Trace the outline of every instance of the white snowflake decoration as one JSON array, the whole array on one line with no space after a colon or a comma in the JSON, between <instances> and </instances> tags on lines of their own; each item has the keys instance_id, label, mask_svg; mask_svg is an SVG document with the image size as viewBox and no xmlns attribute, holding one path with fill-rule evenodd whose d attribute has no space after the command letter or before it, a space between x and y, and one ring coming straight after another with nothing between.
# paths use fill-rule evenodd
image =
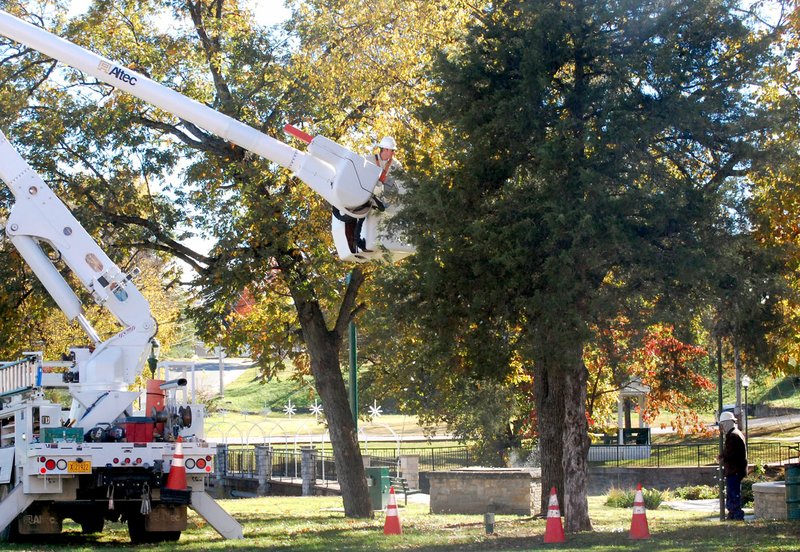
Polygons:
<instances>
[{"instance_id":1,"label":"white snowflake decoration","mask_svg":"<svg viewBox=\"0 0 800 552\"><path fill-rule=\"evenodd\" d=\"M296 406L292 403L291 399L290 399L284 409L285 414L291 419L294 414L295 416L296 412Z\"/></svg>"},{"instance_id":2,"label":"white snowflake decoration","mask_svg":"<svg viewBox=\"0 0 800 552\"><path fill-rule=\"evenodd\" d=\"M373 401L373 405L369 408L370 416L374 418L379 418L382 414L382 410L381 406L377 405L377 400Z\"/></svg>"},{"instance_id":3,"label":"white snowflake decoration","mask_svg":"<svg viewBox=\"0 0 800 552\"><path fill-rule=\"evenodd\" d=\"M315 399L314 405L310 408L310 412L315 415L315 417L318 424L319 422L319 418L322 414L324 410L322 405L318 403L317 399Z\"/></svg>"}]
</instances>

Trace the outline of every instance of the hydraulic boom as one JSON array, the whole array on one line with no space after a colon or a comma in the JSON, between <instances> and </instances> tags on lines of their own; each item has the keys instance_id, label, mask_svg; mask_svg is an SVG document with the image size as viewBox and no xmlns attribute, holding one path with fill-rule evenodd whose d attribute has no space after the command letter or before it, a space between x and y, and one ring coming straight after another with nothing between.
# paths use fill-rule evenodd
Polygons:
<instances>
[{"instance_id":1,"label":"hydraulic boom","mask_svg":"<svg viewBox=\"0 0 800 552\"><path fill-rule=\"evenodd\" d=\"M0 34L36 50L179 117L288 169L338 210L356 218L364 218L368 213L370 199L381 174L380 168L348 149L325 137L317 136L309 144L307 152L300 151L226 115L220 113L123 66L100 56L0 10Z\"/></svg>"}]
</instances>

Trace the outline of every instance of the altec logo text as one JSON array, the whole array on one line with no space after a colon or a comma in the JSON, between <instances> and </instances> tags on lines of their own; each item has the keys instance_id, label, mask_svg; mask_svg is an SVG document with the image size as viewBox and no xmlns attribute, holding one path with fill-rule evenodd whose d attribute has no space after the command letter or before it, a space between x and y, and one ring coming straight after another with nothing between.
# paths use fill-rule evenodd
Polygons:
<instances>
[{"instance_id":1,"label":"altec logo text","mask_svg":"<svg viewBox=\"0 0 800 552\"><path fill-rule=\"evenodd\" d=\"M101 61L98 66L100 70L114 77L123 82L135 86L138 78L126 72L121 67L113 66L109 62Z\"/></svg>"}]
</instances>

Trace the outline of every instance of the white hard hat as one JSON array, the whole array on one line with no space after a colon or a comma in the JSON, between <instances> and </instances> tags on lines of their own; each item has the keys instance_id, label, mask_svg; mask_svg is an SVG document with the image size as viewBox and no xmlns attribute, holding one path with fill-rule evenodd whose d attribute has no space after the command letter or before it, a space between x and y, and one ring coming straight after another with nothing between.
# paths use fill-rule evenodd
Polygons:
<instances>
[{"instance_id":1,"label":"white hard hat","mask_svg":"<svg viewBox=\"0 0 800 552\"><path fill-rule=\"evenodd\" d=\"M726 421L736 421L736 419L733 413L729 411L724 411L719 417L719 421L720 423Z\"/></svg>"},{"instance_id":2,"label":"white hard hat","mask_svg":"<svg viewBox=\"0 0 800 552\"><path fill-rule=\"evenodd\" d=\"M380 148L393 150L397 150L396 143L394 138L390 136L385 136L378 145Z\"/></svg>"}]
</instances>

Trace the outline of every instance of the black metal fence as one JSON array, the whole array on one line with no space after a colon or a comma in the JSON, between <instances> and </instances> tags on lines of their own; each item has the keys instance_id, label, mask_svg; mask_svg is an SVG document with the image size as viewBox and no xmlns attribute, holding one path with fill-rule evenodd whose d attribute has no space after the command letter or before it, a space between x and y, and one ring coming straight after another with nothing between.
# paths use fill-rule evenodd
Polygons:
<instances>
[{"instance_id":1,"label":"black metal fence","mask_svg":"<svg viewBox=\"0 0 800 552\"><path fill-rule=\"evenodd\" d=\"M595 466L634 467L696 467L717 465L718 443L697 443L693 444L657 444L645 446L619 445L592 445L593 450L590 454L590 464ZM402 448L402 455L419 455L419 472L450 470L474 465L476 461L466 447L449 446L435 447ZM781 464L800 460L800 442L792 443L764 441L749 441L748 458L750 464ZM256 447L247 445L227 446L225 462L217 466L218 470L224 470L223 475L257 476ZM298 450L287 448L273 448L270 455L271 461L270 473L273 479L293 479L301 477L302 452ZM371 465L389 467L391 476L398 476L399 460L396 448L372 448L364 453L369 455ZM329 449L317 449L316 464L316 478L327 481L337 481L336 465ZM592 461L591 457L598 457L603 459Z\"/></svg>"},{"instance_id":2,"label":"black metal fence","mask_svg":"<svg viewBox=\"0 0 800 552\"><path fill-rule=\"evenodd\" d=\"M429 447L403 448L400 452L404 455L419 455L419 471L423 472L430 471L439 471L467 467L476 463L475 458L466 447L449 446L445 447ZM375 465L396 466L399 461L396 448L376 449L371 448L367 453L371 458L371 463Z\"/></svg>"},{"instance_id":3,"label":"black metal fence","mask_svg":"<svg viewBox=\"0 0 800 552\"><path fill-rule=\"evenodd\" d=\"M270 469L271 477L279 480L301 478L301 468L302 456L300 452L296 452L289 450L273 449L271 459L272 464ZM255 449L251 446L251 450L255 455Z\"/></svg>"},{"instance_id":4,"label":"black metal fence","mask_svg":"<svg viewBox=\"0 0 800 552\"><path fill-rule=\"evenodd\" d=\"M695 467L716 465L720 446L716 443L699 443L695 444L655 444L647 446L615 445L592 445L593 450L590 454L590 461L592 465L625 467ZM771 442L765 441L761 442L751 441L748 444L748 460L750 464L782 464L799 458L800 443ZM592 457L603 458L592 462Z\"/></svg>"},{"instance_id":5,"label":"black metal fence","mask_svg":"<svg viewBox=\"0 0 800 552\"><path fill-rule=\"evenodd\" d=\"M221 465L217 461L217 467L218 471L224 472L223 475L230 475L253 476L257 473L256 464L255 448L251 446L228 446L226 452L226 461Z\"/></svg>"},{"instance_id":6,"label":"black metal fence","mask_svg":"<svg viewBox=\"0 0 800 552\"><path fill-rule=\"evenodd\" d=\"M401 454L419 456L419 471L445 470L474 465L474 460L466 447L449 447L417 448L403 448ZM217 470L224 475L235 475L245 477L252 477L257 475L256 447L251 445L227 445L225 462L217 462ZM273 447L270 452L271 464L270 472L273 479L292 479L301 477L302 452L292 448ZM377 449L372 448L364 453L369 456L371 465L389 467L391 475L398 476L399 462L396 448ZM330 449L317 449L316 466L317 478L332 482L337 480L336 466Z\"/></svg>"},{"instance_id":7,"label":"black metal fence","mask_svg":"<svg viewBox=\"0 0 800 552\"><path fill-rule=\"evenodd\" d=\"M592 466L619 467L696 467L716 465L720 445L712 443L639 445L592 445L591 457L602 457L599 461L589 461ZM419 472L448 470L465 467L476 464L467 447L448 446L444 447L429 447L403 448L400 452L405 455L419 455ZM750 441L748 448L749 464L774 465L800 460L800 442L793 443L770 441ZM224 475L233 475L241 477L258 477L258 467L256 447L251 445L229 445L226 449L225 462L217 462L217 469ZM267 456L271 461L268 478L279 479L301 479L302 451L292 448L273 447ZM370 456L370 464L374 466L387 466L391 476L399 476L400 461L397 455L397 447L389 448L371 448L364 453ZM337 481L337 470L330 448L317 448L316 469L317 480L326 484Z\"/></svg>"}]
</instances>

